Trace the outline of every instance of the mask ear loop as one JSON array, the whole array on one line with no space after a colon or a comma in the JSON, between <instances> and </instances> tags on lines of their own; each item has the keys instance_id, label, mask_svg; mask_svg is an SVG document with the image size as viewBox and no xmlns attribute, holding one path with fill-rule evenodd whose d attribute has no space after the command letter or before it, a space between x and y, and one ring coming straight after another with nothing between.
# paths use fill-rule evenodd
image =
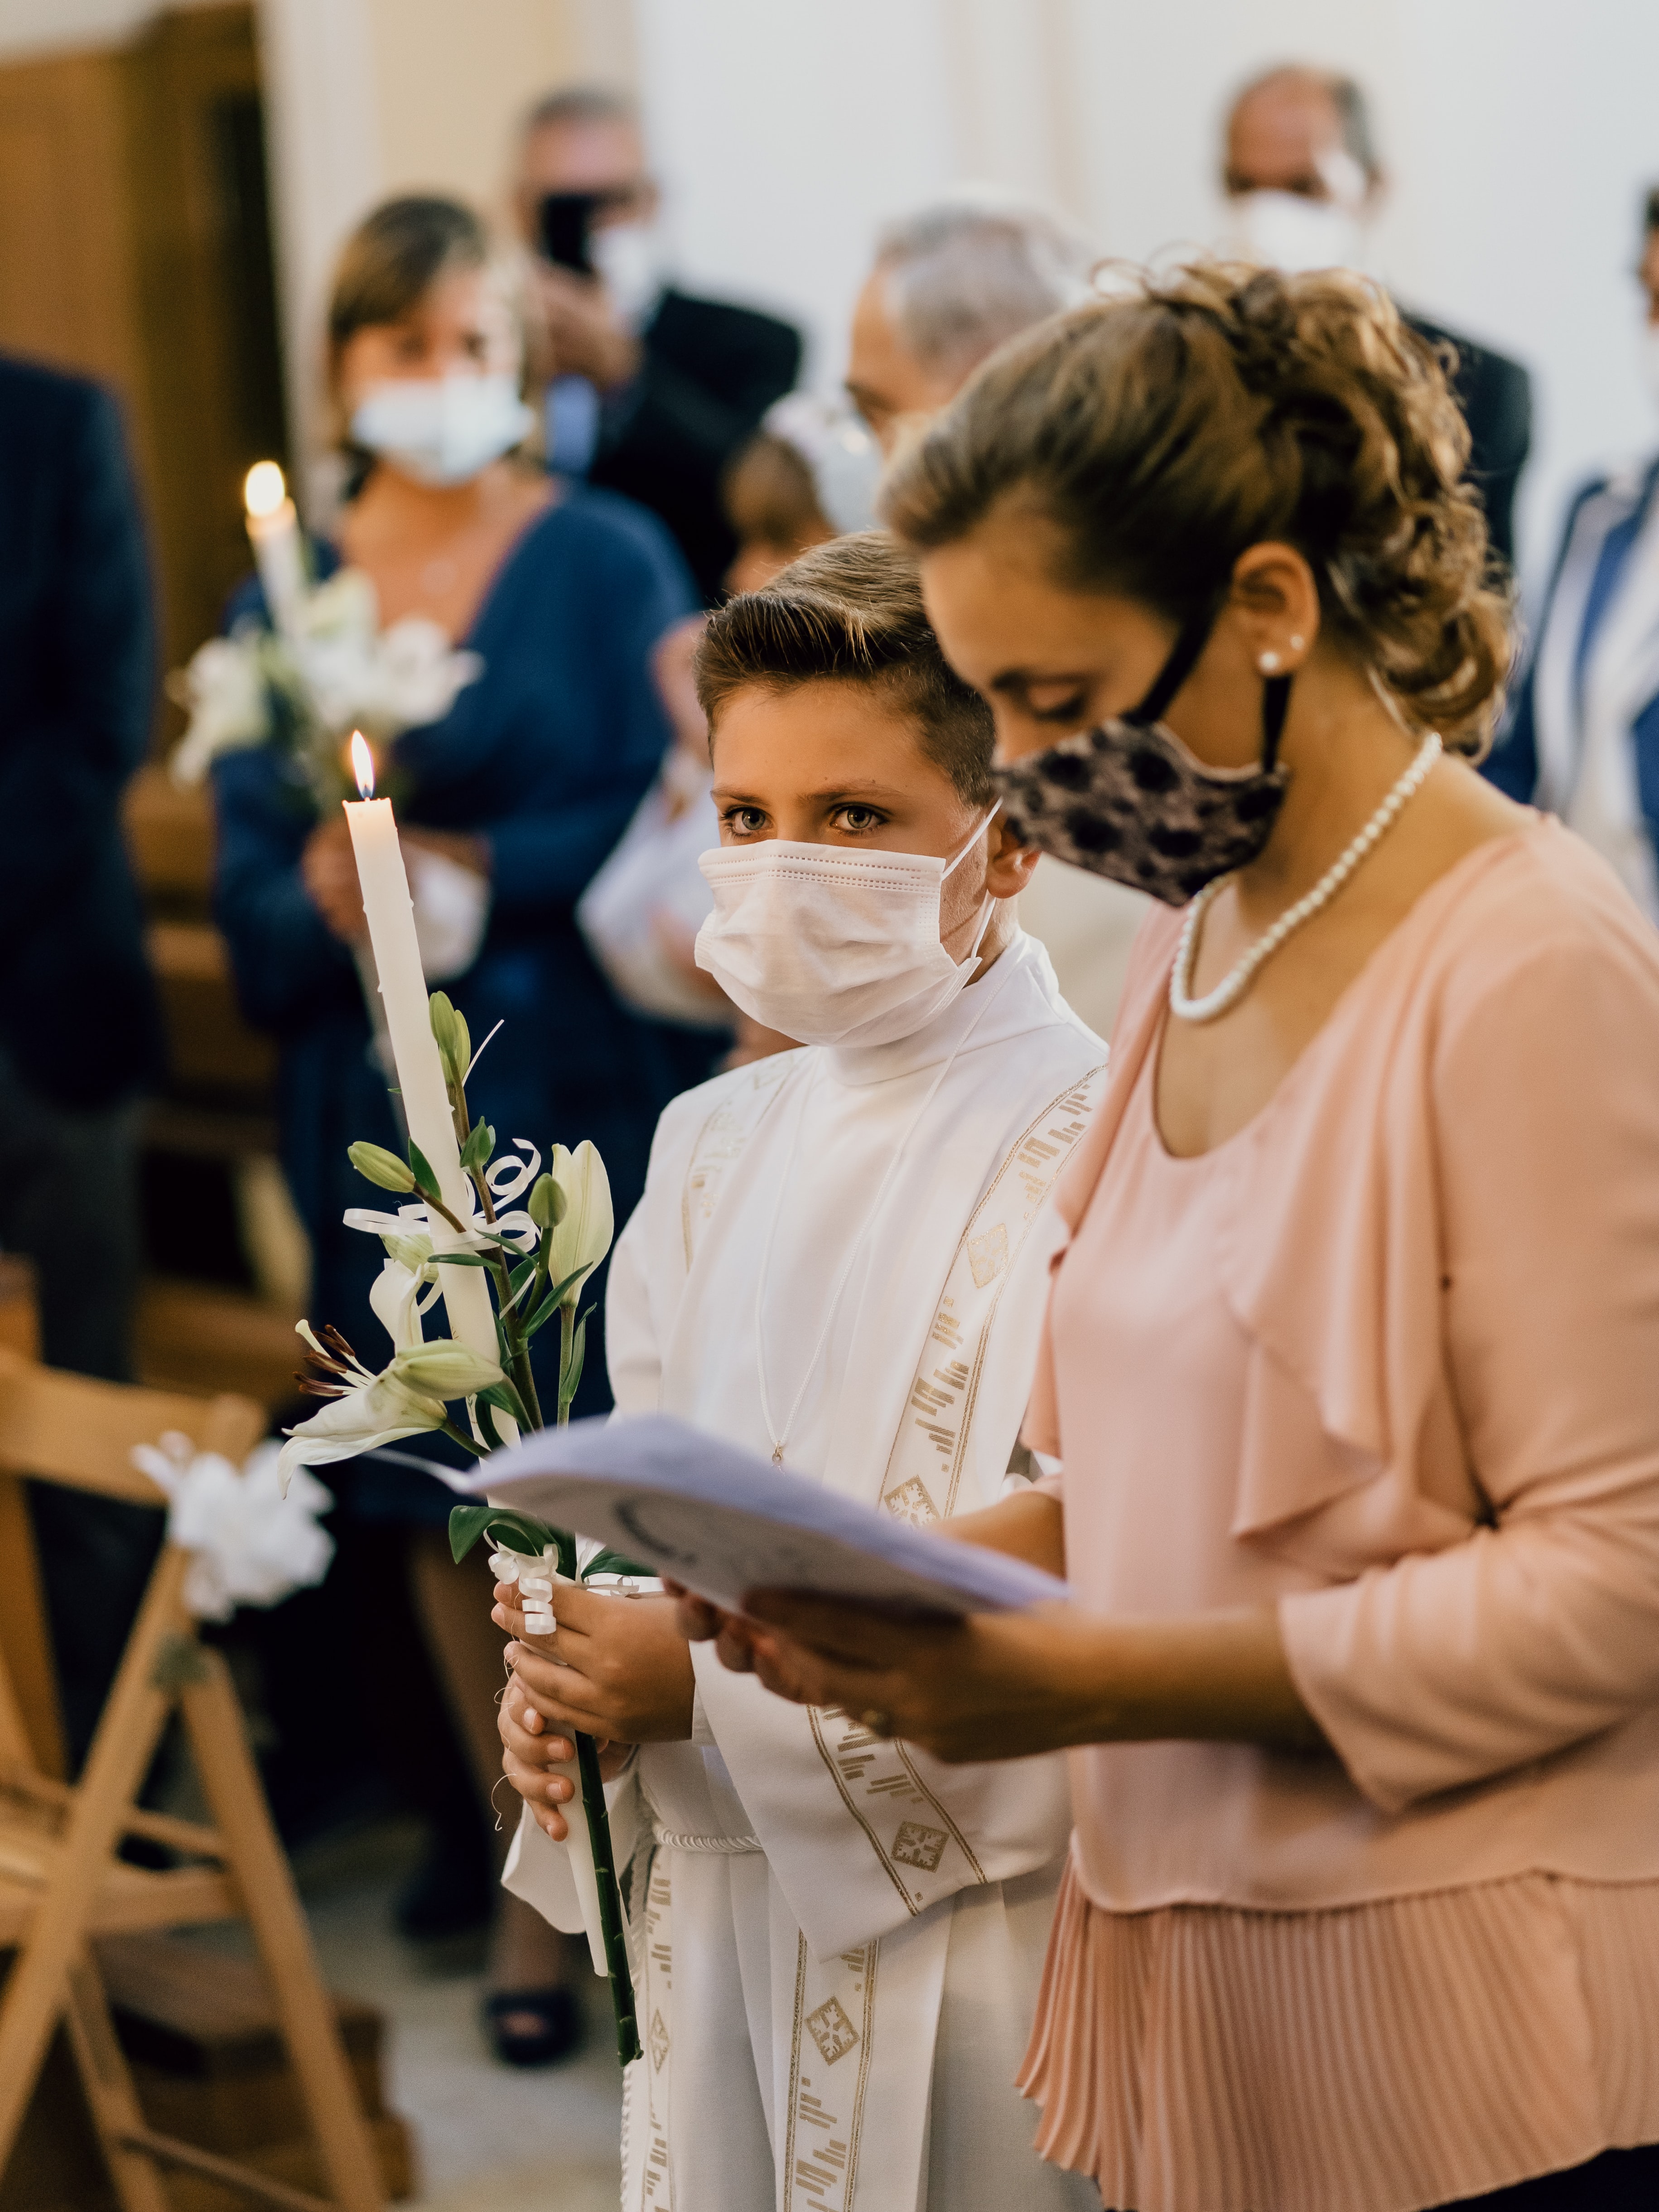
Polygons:
<instances>
[{"instance_id":1,"label":"mask ear loop","mask_svg":"<svg viewBox=\"0 0 1659 2212\"><path fill-rule=\"evenodd\" d=\"M1001 811L1003 802L1000 797L958 854L949 861L940 878L940 884L967 858ZM988 887L975 939L964 958L968 961L977 962L982 944L994 918L997 901Z\"/></svg>"},{"instance_id":2,"label":"mask ear loop","mask_svg":"<svg viewBox=\"0 0 1659 2212\"><path fill-rule=\"evenodd\" d=\"M1268 678L1264 684L1262 714L1263 734L1262 771L1270 772L1276 767L1278 749L1287 714L1291 681L1291 675L1285 674Z\"/></svg>"}]
</instances>

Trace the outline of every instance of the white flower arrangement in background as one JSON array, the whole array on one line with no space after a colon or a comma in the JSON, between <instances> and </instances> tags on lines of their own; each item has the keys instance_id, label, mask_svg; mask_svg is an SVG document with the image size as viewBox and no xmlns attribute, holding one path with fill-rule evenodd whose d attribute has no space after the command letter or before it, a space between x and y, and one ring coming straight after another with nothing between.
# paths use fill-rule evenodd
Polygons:
<instances>
[{"instance_id":1,"label":"white flower arrangement in background","mask_svg":"<svg viewBox=\"0 0 1659 2212\"><path fill-rule=\"evenodd\" d=\"M483 672L481 656L453 647L441 627L424 617L409 616L381 629L375 586L362 570L345 568L302 593L289 631L271 630L252 616L240 620L228 637L209 640L169 681L170 693L189 712L189 725L169 763L177 783L199 785L216 758L229 751L273 743L292 756L321 810L336 805L348 789L341 747L355 728L383 743L404 731L442 719L460 691Z\"/></svg>"}]
</instances>

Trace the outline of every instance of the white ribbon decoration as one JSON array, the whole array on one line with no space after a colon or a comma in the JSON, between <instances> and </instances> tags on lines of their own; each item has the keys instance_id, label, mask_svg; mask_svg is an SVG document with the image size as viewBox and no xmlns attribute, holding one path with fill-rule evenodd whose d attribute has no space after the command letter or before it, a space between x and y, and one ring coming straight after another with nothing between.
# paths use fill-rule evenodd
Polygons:
<instances>
[{"instance_id":1,"label":"white ribbon decoration","mask_svg":"<svg viewBox=\"0 0 1659 2212\"><path fill-rule=\"evenodd\" d=\"M332 1494L304 1468L295 1469L284 1498L278 1480L279 1444L272 1439L258 1445L240 1469L221 1454L198 1453L190 1437L168 1431L155 1446L137 1446L131 1454L132 1463L169 1498L167 1537L192 1555L181 1594L186 1607L196 1620L227 1620L240 1604L270 1607L298 1589L320 1583L335 1552L334 1540L315 1517L333 1504Z\"/></svg>"}]
</instances>

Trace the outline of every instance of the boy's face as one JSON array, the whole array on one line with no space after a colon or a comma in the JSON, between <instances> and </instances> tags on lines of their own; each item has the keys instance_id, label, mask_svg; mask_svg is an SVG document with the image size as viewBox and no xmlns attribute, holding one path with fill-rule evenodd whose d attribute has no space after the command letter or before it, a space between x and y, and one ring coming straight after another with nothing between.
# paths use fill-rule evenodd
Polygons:
<instances>
[{"instance_id":1,"label":"boy's face","mask_svg":"<svg viewBox=\"0 0 1659 2212\"><path fill-rule=\"evenodd\" d=\"M720 708L711 744L722 847L743 847L771 840L892 850L954 858L985 824L985 810L965 801L945 771L925 755L913 726L881 690L829 679L779 690L758 684L737 691ZM988 854L968 857L941 887L941 935L947 946L961 931L971 932L985 896L1012 897L1028 878L1036 856L1007 837L1000 817L991 826Z\"/></svg>"}]
</instances>

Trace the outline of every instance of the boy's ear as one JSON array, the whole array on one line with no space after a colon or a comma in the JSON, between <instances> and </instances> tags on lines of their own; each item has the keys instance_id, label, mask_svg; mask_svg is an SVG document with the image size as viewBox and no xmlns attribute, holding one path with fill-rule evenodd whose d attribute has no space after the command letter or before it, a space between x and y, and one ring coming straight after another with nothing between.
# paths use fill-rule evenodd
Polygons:
<instances>
[{"instance_id":1,"label":"boy's ear","mask_svg":"<svg viewBox=\"0 0 1659 2212\"><path fill-rule=\"evenodd\" d=\"M992 895L1001 899L1016 896L1030 884L1041 854L1038 848L1020 842L1000 815L990 833L987 887Z\"/></svg>"}]
</instances>

